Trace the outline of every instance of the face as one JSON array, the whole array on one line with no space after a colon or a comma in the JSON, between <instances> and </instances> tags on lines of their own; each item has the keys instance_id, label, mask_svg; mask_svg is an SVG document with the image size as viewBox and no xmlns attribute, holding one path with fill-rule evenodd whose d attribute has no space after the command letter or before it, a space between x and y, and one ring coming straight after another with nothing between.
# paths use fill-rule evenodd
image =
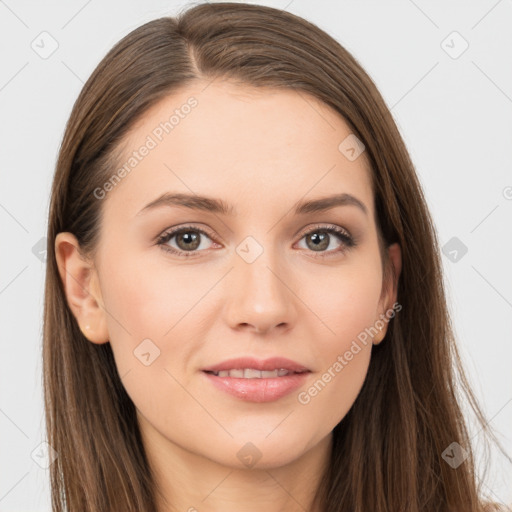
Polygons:
<instances>
[{"instance_id":1,"label":"face","mask_svg":"<svg viewBox=\"0 0 512 512\"><path fill-rule=\"evenodd\" d=\"M350 147L351 129L337 113L311 96L289 90L260 90L217 81L207 87L201 82L169 97L148 111L124 141L124 157L117 170L134 158L116 180L97 192L103 214L99 245L90 282L91 301L74 311L85 333L93 343L110 342L122 382L135 405L144 436L231 467L247 465L245 454L257 459L260 468L287 464L325 440L353 405L367 374L373 344L380 342L388 324L381 320L395 301L395 283L384 284L368 163L364 152L354 160ZM217 375L206 372L233 358L254 358L225 364L238 372ZM396 267L401 264L396 246L388 251ZM172 127L164 124L178 108ZM337 196L337 201L315 202Z\"/></svg>"}]
</instances>

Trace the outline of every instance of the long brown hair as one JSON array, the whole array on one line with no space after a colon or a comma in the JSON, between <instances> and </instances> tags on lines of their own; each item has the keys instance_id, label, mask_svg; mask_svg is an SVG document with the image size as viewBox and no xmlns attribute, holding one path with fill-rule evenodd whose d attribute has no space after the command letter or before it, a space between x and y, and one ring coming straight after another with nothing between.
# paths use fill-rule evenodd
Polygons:
<instances>
[{"instance_id":1,"label":"long brown hair","mask_svg":"<svg viewBox=\"0 0 512 512\"><path fill-rule=\"evenodd\" d=\"M390 324L385 340L374 348L366 381L352 408L333 431L333 450L326 477L316 494L323 511L384 512L481 512L485 507L460 399L466 397L483 432L499 444L487 425L464 374L454 340L443 287L440 253L435 231L415 170L392 116L374 83L353 56L328 34L298 16L274 8L238 3L195 4L177 16L153 20L132 31L111 49L91 75L75 103L61 145L53 183L49 215L44 320L44 394L48 441L58 454L50 473L53 511L89 512L122 511L156 512L156 489L140 437L134 405L123 388L109 343L98 345L86 340L68 306L57 266L54 244L57 233L67 230L76 236L85 255L93 255L97 245L102 203L94 194L117 170L124 135L145 112L163 98L199 79L228 79L243 85L289 89L314 96L337 111L364 144L371 164L377 227L386 245L398 241L402 250L402 267L397 296L402 309ZM458 443L469 455L455 470L441 455L453 443Z\"/></svg>"}]
</instances>

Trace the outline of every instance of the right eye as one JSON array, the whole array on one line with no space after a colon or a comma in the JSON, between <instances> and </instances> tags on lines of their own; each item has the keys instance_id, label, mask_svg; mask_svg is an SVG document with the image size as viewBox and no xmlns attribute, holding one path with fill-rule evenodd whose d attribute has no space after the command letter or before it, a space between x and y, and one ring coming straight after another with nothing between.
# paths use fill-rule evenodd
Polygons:
<instances>
[{"instance_id":1,"label":"right eye","mask_svg":"<svg viewBox=\"0 0 512 512\"><path fill-rule=\"evenodd\" d=\"M210 235L204 230L194 226L183 226L185 227L176 228L169 230L160 235L157 240L157 245L161 246L163 250L181 257L191 257L195 253L204 251L204 246L201 250L202 242L202 238L207 237L205 238L211 239ZM175 243L178 247L174 247L168 244L176 237Z\"/></svg>"}]
</instances>

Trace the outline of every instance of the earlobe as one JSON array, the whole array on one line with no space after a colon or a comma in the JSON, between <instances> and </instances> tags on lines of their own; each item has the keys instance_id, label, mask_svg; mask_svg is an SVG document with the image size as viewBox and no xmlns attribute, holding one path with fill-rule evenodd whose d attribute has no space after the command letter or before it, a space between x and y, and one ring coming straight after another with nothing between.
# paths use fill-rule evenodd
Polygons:
<instances>
[{"instance_id":1,"label":"earlobe","mask_svg":"<svg viewBox=\"0 0 512 512\"><path fill-rule=\"evenodd\" d=\"M97 272L91 262L83 258L79 251L79 244L75 236L68 232L62 232L57 234L55 242L55 253L60 276L69 306L84 336L94 343L100 344L109 341L105 309L103 305Z\"/></svg>"}]
</instances>

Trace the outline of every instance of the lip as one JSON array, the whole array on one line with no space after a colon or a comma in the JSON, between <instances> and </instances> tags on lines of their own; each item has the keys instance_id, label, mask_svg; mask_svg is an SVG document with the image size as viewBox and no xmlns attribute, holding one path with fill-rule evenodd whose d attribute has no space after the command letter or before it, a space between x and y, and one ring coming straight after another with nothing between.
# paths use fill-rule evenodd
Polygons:
<instances>
[{"instance_id":1,"label":"lip","mask_svg":"<svg viewBox=\"0 0 512 512\"><path fill-rule=\"evenodd\" d=\"M216 365L208 367L202 370L203 374L216 388L229 394L241 400L260 403L275 401L289 394L305 383L311 370L296 362L285 358L277 357L261 360L249 357L242 357L224 361ZM262 371L270 371L281 368L296 372L302 372L274 378L257 378L251 379L228 377L220 377L208 372L227 370L238 368L251 368Z\"/></svg>"},{"instance_id":2,"label":"lip","mask_svg":"<svg viewBox=\"0 0 512 512\"><path fill-rule=\"evenodd\" d=\"M247 401L260 403L276 401L292 392L304 384L310 372L299 373L275 378L258 378L250 379L226 377L221 377L208 373L203 372L203 375L218 389L227 393L239 399Z\"/></svg>"},{"instance_id":3,"label":"lip","mask_svg":"<svg viewBox=\"0 0 512 512\"><path fill-rule=\"evenodd\" d=\"M277 369L285 369L296 372L310 371L308 368L292 360L281 357L275 357L262 360L251 357L239 357L223 361L223 362L203 369L203 371L218 371L245 368L251 368L262 371L271 371Z\"/></svg>"}]
</instances>

